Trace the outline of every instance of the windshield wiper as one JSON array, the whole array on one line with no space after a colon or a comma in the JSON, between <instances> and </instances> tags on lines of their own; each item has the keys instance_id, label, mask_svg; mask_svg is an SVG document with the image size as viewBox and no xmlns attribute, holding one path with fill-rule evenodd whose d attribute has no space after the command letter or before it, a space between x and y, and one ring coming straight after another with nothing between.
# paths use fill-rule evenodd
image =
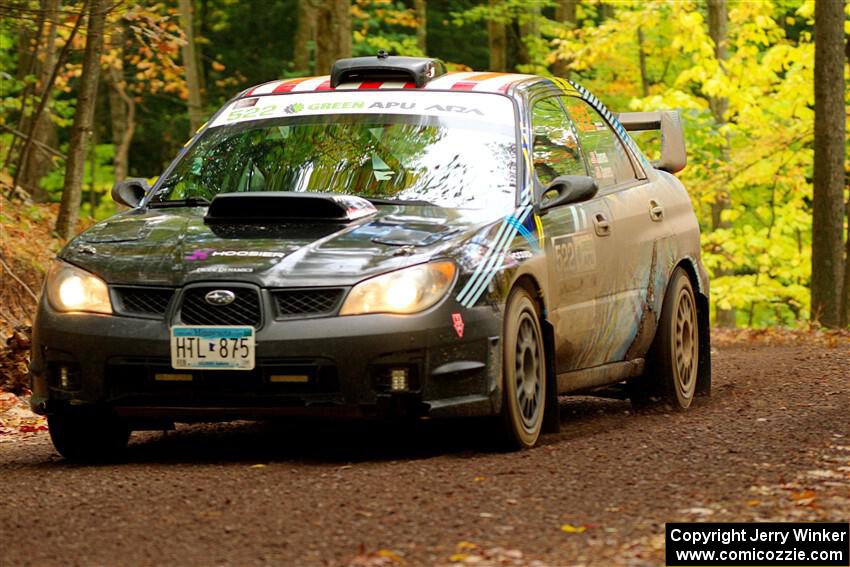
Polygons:
<instances>
[{"instance_id":1,"label":"windshield wiper","mask_svg":"<svg viewBox=\"0 0 850 567\"><path fill-rule=\"evenodd\" d=\"M366 197L367 200L374 204L391 205L426 206L437 206L436 204L423 200L408 200L400 199L380 198Z\"/></svg>"},{"instance_id":2,"label":"windshield wiper","mask_svg":"<svg viewBox=\"0 0 850 567\"><path fill-rule=\"evenodd\" d=\"M152 202L148 204L148 207L153 208L164 208L209 206L210 202L209 200L203 197L188 197L184 199L171 200Z\"/></svg>"}]
</instances>

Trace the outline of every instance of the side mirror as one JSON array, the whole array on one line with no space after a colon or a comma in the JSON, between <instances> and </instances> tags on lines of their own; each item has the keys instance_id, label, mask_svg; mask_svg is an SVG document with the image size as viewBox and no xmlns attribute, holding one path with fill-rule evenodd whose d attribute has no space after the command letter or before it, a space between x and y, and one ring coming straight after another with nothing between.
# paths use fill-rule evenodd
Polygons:
<instances>
[{"instance_id":1,"label":"side mirror","mask_svg":"<svg viewBox=\"0 0 850 567\"><path fill-rule=\"evenodd\" d=\"M150 189L148 181L144 178L129 178L114 184L111 193L112 199L116 202L132 208L138 207Z\"/></svg>"},{"instance_id":2,"label":"side mirror","mask_svg":"<svg viewBox=\"0 0 850 567\"><path fill-rule=\"evenodd\" d=\"M586 176L575 176L570 175L556 177L546 188L543 192L544 196L552 192L557 192L557 195L549 198L543 198L539 206L539 211L544 211L559 206L585 201L594 197L598 191L598 186L594 178Z\"/></svg>"}]
</instances>

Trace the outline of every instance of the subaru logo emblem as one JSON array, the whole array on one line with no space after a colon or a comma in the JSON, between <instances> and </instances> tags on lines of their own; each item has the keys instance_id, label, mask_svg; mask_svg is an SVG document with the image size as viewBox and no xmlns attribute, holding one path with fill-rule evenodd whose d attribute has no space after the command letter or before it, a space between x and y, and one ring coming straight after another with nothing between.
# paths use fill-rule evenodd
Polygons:
<instances>
[{"instance_id":1,"label":"subaru logo emblem","mask_svg":"<svg viewBox=\"0 0 850 567\"><path fill-rule=\"evenodd\" d=\"M232 291L226 290L215 290L205 294L205 300L208 304L216 306L223 306L231 304L235 300L236 296Z\"/></svg>"}]
</instances>

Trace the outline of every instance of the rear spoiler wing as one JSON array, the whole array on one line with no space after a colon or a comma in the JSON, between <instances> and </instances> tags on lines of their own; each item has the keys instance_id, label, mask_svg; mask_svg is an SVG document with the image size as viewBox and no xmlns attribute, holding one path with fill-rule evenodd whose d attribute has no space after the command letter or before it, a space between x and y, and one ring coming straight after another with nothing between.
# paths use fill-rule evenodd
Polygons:
<instances>
[{"instance_id":1,"label":"rear spoiler wing","mask_svg":"<svg viewBox=\"0 0 850 567\"><path fill-rule=\"evenodd\" d=\"M627 131L661 130L661 159L652 164L655 168L672 173L680 171L686 166L687 158L682 123L678 111L672 110L650 112L623 112L618 115L618 119Z\"/></svg>"}]
</instances>

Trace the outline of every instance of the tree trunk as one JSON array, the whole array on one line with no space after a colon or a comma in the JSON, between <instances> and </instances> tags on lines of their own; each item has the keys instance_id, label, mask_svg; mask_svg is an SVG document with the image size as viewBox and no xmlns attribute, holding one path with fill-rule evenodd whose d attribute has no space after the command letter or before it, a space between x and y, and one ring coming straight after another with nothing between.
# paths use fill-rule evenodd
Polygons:
<instances>
[{"instance_id":1,"label":"tree trunk","mask_svg":"<svg viewBox=\"0 0 850 567\"><path fill-rule=\"evenodd\" d=\"M712 39L715 45L714 49L716 59L721 66L723 66L728 57L727 48L728 24L728 17L726 0L708 0L708 10L709 32ZM725 124L725 114L728 108L728 100L724 97L711 97L709 100L710 108L717 122L721 124Z\"/></svg>"},{"instance_id":2,"label":"tree trunk","mask_svg":"<svg viewBox=\"0 0 850 567\"><path fill-rule=\"evenodd\" d=\"M507 36L505 23L491 16L487 23L488 27L488 37L490 61L490 71L503 72L507 70ZM489 0L490 9L493 9L499 6L501 0Z\"/></svg>"},{"instance_id":3,"label":"tree trunk","mask_svg":"<svg viewBox=\"0 0 850 567\"><path fill-rule=\"evenodd\" d=\"M18 175L21 171L21 164L26 161L29 149L33 145L39 145L39 143L33 144L33 129L45 109L50 97L50 93L57 77L59 71L62 67L75 37L84 19L85 12L89 5L88 0L84 0L80 9L80 15L77 17L69 35L60 51L47 82L42 88L38 105L32 117L33 122L31 122L22 148L17 159L15 171L15 176L9 196L10 200L14 195L17 184Z\"/></svg>"},{"instance_id":4,"label":"tree trunk","mask_svg":"<svg viewBox=\"0 0 850 567\"><path fill-rule=\"evenodd\" d=\"M68 239L74 235L78 219L85 162L85 153L86 143L91 132L98 86L105 15L105 0L89 0L88 30L73 125L71 130L68 156L66 161L65 176L62 198L56 226L56 230L62 238Z\"/></svg>"},{"instance_id":5,"label":"tree trunk","mask_svg":"<svg viewBox=\"0 0 850 567\"><path fill-rule=\"evenodd\" d=\"M351 7L349 0L327 0L320 4L317 14L316 27L318 31L316 35L316 73L321 75L329 73L333 64L337 59L350 57L352 52Z\"/></svg>"},{"instance_id":6,"label":"tree trunk","mask_svg":"<svg viewBox=\"0 0 850 567\"><path fill-rule=\"evenodd\" d=\"M188 95L188 108L190 124L190 136L194 134L203 123L204 119L200 77L198 69L198 62L194 37L193 10L191 0L179 0L180 24L185 36L185 43L181 49L186 75Z\"/></svg>"},{"instance_id":7,"label":"tree trunk","mask_svg":"<svg viewBox=\"0 0 850 567\"><path fill-rule=\"evenodd\" d=\"M315 49L317 8L314 4L314 0L298 0L297 7L297 26L294 41L294 54L293 59L294 67L294 71L301 75L310 75L315 73L315 68L311 63L313 59L312 55Z\"/></svg>"},{"instance_id":8,"label":"tree trunk","mask_svg":"<svg viewBox=\"0 0 850 567\"><path fill-rule=\"evenodd\" d=\"M540 7L534 3L526 7L520 18L519 24L520 38L520 47L518 55L518 63L526 65L531 64L533 58L530 48L534 43L536 38L539 37L539 29Z\"/></svg>"},{"instance_id":9,"label":"tree trunk","mask_svg":"<svg viewBox=\"0 0 850 567\"><path fill-rule=\"evenodd\" d=\"M115 68L109 68L109 96L112 139L115 147L114 154L114 175L117 182L127 178L129 170L129 150L135 127L135 102L132 97L127 94L125 89L126 85L119 71Z\"/></svg>"},{"instance_id":10,"label":"tree trunk","mask_svg":"<svg viewBox=\"0 0 850 567\"><path fill-rule=\"evenodd\" d=\"M844 241L844 280L841 289L841 313L843 317L841 321L841 327L845 329L850 326L850 197L848 197L847 202L844 208L847 215L847 237ZM850 34L845 34L844 41L844 56L847 60L850 65ZM844 182L845 184L849 181L845 176ZM847 168L843 172L847 175Z\"/></svg>"},{"instance_id":11,"label":"tree trunk","mask_svg":"<svg viewBox=\"0 0 850 567\"><path fill-rule=\"evenodd\" d=\"M577 10L578 0L562 0L556 4L555 13L555 19L559 22L566 25L571 29L575 29L577 22ZM558 58L553 64L551 69L554 76L563 78L567 78L567 60Z\"/></svg>"},{"instance_id":12,"label":"tree trunk","mask_svg":"<svg viewBox=\"0 0 850 567\"><path fill-rule=\"evenodd\" d=\"M727 48L728 26L728 9L726 0L708 0L708 16L709 34L714 43L715 58L722 68L728 56ZM715 193L715 197L712 206L712 230L730 228L730 222L723 219L723 212L730 207L731 201L729 194L725 187ZM716 124L719 129L726 124L725 114L728 108L728 100L724 97L709 97L709 105ZM734 308L728 310L717 307L715 321L718 326L731 328L736 326L736 312ZM723 164L727 164L730 158L729 154L728 139L720 150L720 160ZM715 274L721 276L730 275L730 270L719 269Z\"/></svg>"},{"instance_id":13,"label":"tree trunk","mask_svg":"<svg viewBox=\"0 0 850 567\"><path fill-rule=\"evenodd\" d=\"M838 327L841 322L841 302L839 294L842 289L843 267L843 255L845 124L846 110L844 104L844 0L817 2L815 6L815 65L814 74L815 108L812 251L811 318L826 327Z\"/></svg>"},{"instance_id":14,"label":"tree trunk","mask_svg":"<svg viewBox=\"0 0 850 567\"><path fill-rule=\"evenodd\" d=\"M107 74L105 78L109 86L110 123L114 153L113 163L115 180L120 181L128 177L129 163L129 148L133 136L135 124L135 101L126 93L126 83L123 74L124 45L127 37L126 30L123 26L120 30L116 30L112 37L112 47L117 53L115 64L107 69Z\"/></svg>"},{"instance_id":15,"label":"tree trunk","mask_svg":"<svg viewBox=\"0 0 850 567\"><path fill-rule=\"evenodd\" d=\"M642 27L638 25L637 30L638 51L640 74L641 78L642 96L647 98L649 95L649 80L647 75L646 62L646 55L644 47L645 43L645 40Z\"/></svg>"},{"instance_id":16,"label":"tree trunk","mask_svg":"<svg viewBox=\"0 0 850 567\"><path fill-rule=\"evenodd\" d=\"M21 81L26 81L26 77L38 74L38 45L43 34L46 19L44 10L40 10L38 14L35 29L27 25L20 25L18 32L18 57L16 71L16 78ZM18 130L25 132L31 137L34 129L31 116L26 113L30 103L30 98L37 90L35 85L28 81L24 85L20 97L20 116L18 122ZM12 187L12 192L16 190L28 157L30 139L28 136L18 153ZM10 162L14 153L17 139L13 138L2 167L5 169Z\"/></svg>"},{"instance_id":17,"label":"tree trunk","mask_svg":"<svg viewBox=\"0 0 850 567\"><path fill-rule=\"evenodd\" d=\"M416 31L417 46L423 54L427 54L427 9L426 0L414 0L414 6L417 22L418 23Z\"/></svg>"},{"instance_id":18,"label":"tree trunk","mask_svg":"<svg viewBox=\"0 0 850 567\"><path fill-rule=\"evenodd\" d=\"M555 17L558 22L575 25L577 21L577 10L578 0L561 0L556 4L555 11Z\"/></svg>"},{"instance_id":19,"label":"tree trunk","mask_svg":"<svg viewBox=\"0 0 850 567\"><path fill-rule=\"evenodd\" d=\"M844 270L842 291L841 300L841 315L842 313L841 327L847 329L850 325L850 198L846 205L847 219L848 223L847 232L847 236L845 240L845 247Z\"/></svg>"},{"instance_id":20,"label":"tree trunk","mask_svg":"<svg viewBox=\"0 0 850 567\"><path fill-rule=\"evenodd\" d=\"M202 31L202 23L199 18L193 17L193 42L195 54L195 64L198 75L199 92L201 96L201 107L204 107L206 100L206 79L208 74L203 63L204 59L203 53L204 37ZM196 7L198 3L194 0L190 0L190 5L193 11L193 16L198 13Z\"/></svg>"},{"instance_id":21,"label":"tree trunk","mask_svg":"<svg viewBox=\"0 0 850 567\"><path fill-rule=\"evenodd\" d=\"M97 153L98 135L97 128L94 127L91 134L88 146L89 146L89 153L88 157L90 174L88 195L89 199L89 212L90 216L94 216L97 203L96 185L97 163Z\"/></svg>"},{"instance_id":22,"label":"tree trunk","mask_svg":"<svg viewBox=\"0 0 850 567\"><path fill-rule=\"evenodd\" d=\"M58 139L56 127L48 112L44 111L36 117L32 132L32 142L35 146L27 154L21 164L21 169L18 184L31 194L34 201L39 202L45 202L48 198L47 192L41 185L40 180L49 172L53 165L52 156L42 148L43 144L54 148ZM39 77L35 91L42 92L49 81L55 63L56 55L55 47L56 41L59 0L41 0L40 7L43 12L45 20L45 30L39 42L40 49L42 55L35 65L38 70Z\"/></svg>"}]
</instances>

